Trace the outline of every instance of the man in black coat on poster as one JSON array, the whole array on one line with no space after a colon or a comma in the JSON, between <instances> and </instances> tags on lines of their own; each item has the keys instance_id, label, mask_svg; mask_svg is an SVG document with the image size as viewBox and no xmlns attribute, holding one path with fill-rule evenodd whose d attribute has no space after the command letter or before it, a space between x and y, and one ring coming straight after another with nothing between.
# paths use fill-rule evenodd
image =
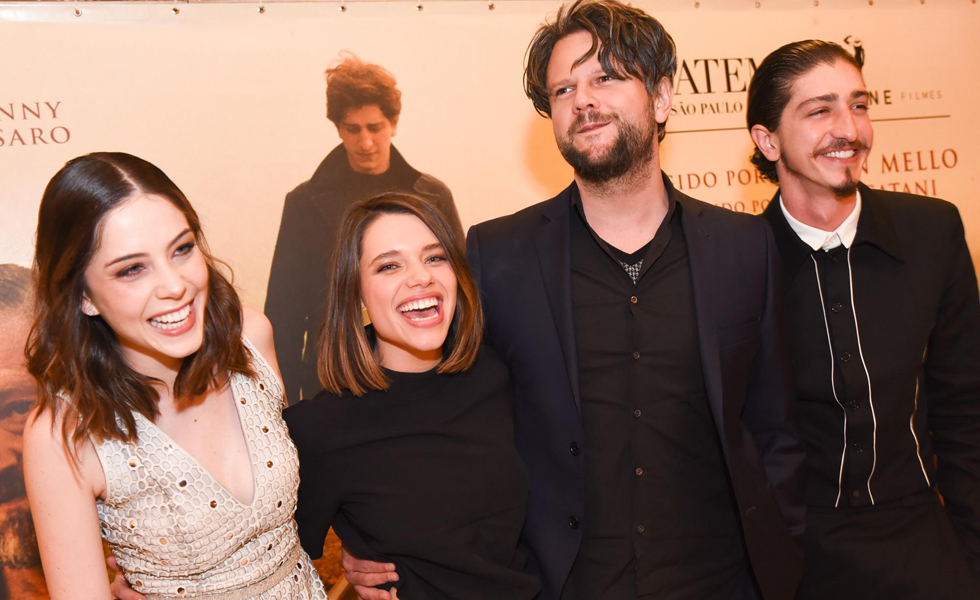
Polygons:
<instances>
[{"instance_id":1,"label":"man in black coat on poster","mask_svg":"<svg viewBox=\"0 0 980 600\"><path fill-rule=\"evenodd\" d=\"M327 276L337 234L337 224L346 208L358 200L388 191L408 191L429 200L443 213L462 236L462 229L450 190L436 178L412 168L392 144L401 110L401 94L391 73L381 67L349 55L327 71L327 116L334 124L342 141L322 162L309 181L302 183L287 195L270 274L265 311L274 328L276 354L281 367L288 400L294 403L303 398L312 398L321 388L317 374L316 343L328 287Z\"/></svg>"},{"instance_id":2,"label":"man in black coat on poster","mask_svg":"<svg viewBox=\"0 0 980 600\"><path fill-rule=\"evenodd\" d=\"M977 597L980 591L980 304L975 273L957 209L945 201L872 189L858 182L873 141L868 95L858 61L837 44L808 40L779 48L761 63L750 84L747 108L748 127L757 148L752 159L763 175L781 187L765 211L782 257L800 427L807 449L807 528L804 538L805 572L800 599L964 600Z\"/></svg>"}]
</instances>

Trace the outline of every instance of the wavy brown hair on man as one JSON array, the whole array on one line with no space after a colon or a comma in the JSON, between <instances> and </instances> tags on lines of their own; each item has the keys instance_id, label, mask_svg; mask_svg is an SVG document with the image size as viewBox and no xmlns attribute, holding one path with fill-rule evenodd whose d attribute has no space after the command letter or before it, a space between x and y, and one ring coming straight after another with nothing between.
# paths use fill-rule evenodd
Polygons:
<instances>
[{"instance_id":1,"label":"wavy brown hair on man","mask_svg":"<svg viewBox=\"0 0 980 600\"><path fill-rule=\"evenodd\" d=\"M135 412L153 420L157 417L159 395L153 385L159 381L135 371L125 362L114 332L102 318L82 314L82 297L87 292L84 271L98 247L104 218L115 209L140 196L155 196L169 201L183 213L205 259L209 278L202 347L182 362L173 389L175 402L187 402L224 384L226 372L255 375L249 364L250 354L241 341L242 318L240 301L229 279L222 275L207 247L198 216L182 192L159 168L140 158L124 153L99 152L72 159L54 176L45 189L39 211L33 274L35 290L35 315L26 350L29 371L38 383L38 412L49 410L60 421L65 446L73 451L86 437L136 441Z\"/></svg>"},{"instance_id":2,"label":"wavy brown hair on man","mask_svg":"<svg viewBox=\"0 0 980 600\"><path fill-rule=\"evenodd\" d=\"M673 80L677 66L676 49L673 39L657 20L641 10L614 0L577 0L570 5L561 7L554 21L544 24L538 29L527 50L525 64L525 93L532 101L537 112L543 116L551 117L550 92L547 87L547 70L554 47L563 37L583 31L592 35L592 47L574 63L582 64L598 52L598 60L606 74L620 76L626 75L643 81L649 95L657 93L663 79ZM658 140L662 141L666 131L666 121L658 127Z\"/></svg>"},{"instance_id":3,"label":"wavy brown hair on man","mask_svg":"<svg viewBox=\"0 0 980 600\"><path fill-rule=\"evenodd\" d=\"M340 54L343 58L325 71L327 86L326 94L327 102L327 118L339 127L348 111L370 105L377 105L385 117L393 124L397 124L401 109L401 92L397 89L396 79L390 72L378 65L361 61L358 57L348 52Z\"/></svg>"},{"instance_id":4,"label":"wavy brown hair on man","mask_svg":"<svg viewBox=\"0 0 980 600\"><path fill-rule=\"evenodd\" d=\"M375 356L373 337L362 323L360 265L363 238L367 228L379 217L389 214L412 215L421 220L435 236L442 248L457 280L457 297L454 315L443 349L443 358L436 370L440 373L454 373L468 370L475 362L482 343L484 319L478 291L465 257L463 241L439 210L423 198L403 192L389 192L355 203L343 215L338 230L345 233L337 239L329 275L330 289L318 345L318 372L321 382L328 391L338 395L347 390L358 397L370 390L386 390L390 384Z\"/></svg>"}]
</instances>

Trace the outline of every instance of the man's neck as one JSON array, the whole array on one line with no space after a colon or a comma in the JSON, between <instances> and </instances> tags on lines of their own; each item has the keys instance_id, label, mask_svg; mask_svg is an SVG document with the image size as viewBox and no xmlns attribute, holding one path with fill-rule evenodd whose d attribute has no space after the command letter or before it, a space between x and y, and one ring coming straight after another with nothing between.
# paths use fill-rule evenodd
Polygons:
<instances>
[{"instance_id":1,"label":"man's neck","mask_svg":"<svg viewBox=\"0 0 980 600\"><path fill-rule=\"evenodd\" d=\"M631 172L619 179L598 186L583 181L576 175L584 212L589 225L601 239L612 246L627 253L633 253L653 239L668 210L667 194L659 168L659 161L653 159L649 166L638 173Z\"/></svg>"},{"instance_id":2,"label":"man's neck","mask_svg":"<svg viewBox=\"0 0 980 600\"><path fill-rule=\"evenodd\" d=\"M784 208L795 218L806 225L825 231L835 231L847 218L855 208L857 196L856 192L844 197L839 197L829 190L808 190L794 182L794 184L780 184L780 192Z\"/></svg>"}]
</instances>

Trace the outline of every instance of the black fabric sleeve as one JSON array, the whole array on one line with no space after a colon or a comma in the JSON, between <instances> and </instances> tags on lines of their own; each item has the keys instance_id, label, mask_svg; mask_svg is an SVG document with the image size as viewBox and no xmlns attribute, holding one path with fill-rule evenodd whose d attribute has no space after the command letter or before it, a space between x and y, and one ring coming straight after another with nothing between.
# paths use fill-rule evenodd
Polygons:
<instances>
[{"instance_id":1,"label":"black fabric sleeve","mask_svg":"<svg viewBox=\"0 0 980 600\"><path fill-rule=\"evenodd\" d=\"M313 560L322 557L325 539L339 508L340 494L340 482L332 481L325 475L333 471L329 465L329 457L318 451L316 441L322 433L318 431L316 419L311 419L306 405L311 401L306 400L284 411L283 415L299 456L299 469L300 479L295 516L301 545Z\"/></svg>"},{"instance_id":2,"label":"black fabric sleeve","mask_svg":"<svg viewBox=\"0 0 980 600\"><path fill-rule=\"evenodd\" d=\"M949 232L949 238L954 245L951 262L945 280L943 292L926 353L924 368L924 384L929 406L929 422L934 450L937 457L937 483L946 505L947 513L964 549L967 560L974 577L980 582L980 305L976 275L958 212L950 204L954 222Z\"/></svg>"},{"instance_id":3,"label":"black fabric sleeve","mask_svg":"<svg viewBox=\"0 0 980 600\"><path fill-rule=\"evenodd\" d=\"M296 189L286 199L271 268L264 311L273 326L275 350L281 370L287 401L298 402L302 376L302 359L305 335L310 327L310 314L306 304L311 295L309 290L308 253L307 240L312 239L306 230L311 220L301 205L301 188Z\"/></svg>"},{"instance_id":4,"label":"black fabric sleeve","mask_svg":"<svg viewBox=\"0 0 980 600\"><path fill-rule=\"evenodd\" d=\"M762 458L767 477L774 490L776 499L792 535L799 540L805 528L806 508L803 484L805 449L798 433L794 412L796 398L791 376L790 353L786 341L780 278L782 269L774 239L767 223L760 219L764 232L767 267L767 284L765 308L760 322L762 339L760 350L753 367L743 419L749 426Z\"/></svg>"}]
</instances>

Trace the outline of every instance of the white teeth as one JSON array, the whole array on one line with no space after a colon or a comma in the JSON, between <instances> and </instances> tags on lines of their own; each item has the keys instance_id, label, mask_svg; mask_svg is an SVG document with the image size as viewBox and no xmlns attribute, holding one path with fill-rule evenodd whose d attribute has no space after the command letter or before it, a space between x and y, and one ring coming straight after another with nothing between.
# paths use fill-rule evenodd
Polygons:
<instances>
[{"instance_id":1,"label":"white teeth","mask_svg":"<svg viewBox=\"0 0 980 600\"><path fill-rule=\"evenodd\" d=\"M168 330L175 329L185 324L188 317L191 311L191 302L178 310L156 317L150 319L151 324L161 329Z\"/></svg>"},{"instance_id":2,"label":"white teeth","mask_svg":"<svg viewBox=\"0 0 980 600\"><path fill-rule=\"evenodd\" d=\"M854 156L855 152L852 148L852 150L846 150L842 151L830 152L823 155L833 158L850 158Z\"/></svg>"},{"instance_id":3,"label":"white teeth","mask_svg":"<svg viewBox=\"0 0 980 600\"><path fill-rule=\"evenodd\" d=\"M438 298L433 297L423 299L405 303L400 306L396 309L403 313L411 311L424 310L438 306Z\"/></svg>"}]
</instances>

